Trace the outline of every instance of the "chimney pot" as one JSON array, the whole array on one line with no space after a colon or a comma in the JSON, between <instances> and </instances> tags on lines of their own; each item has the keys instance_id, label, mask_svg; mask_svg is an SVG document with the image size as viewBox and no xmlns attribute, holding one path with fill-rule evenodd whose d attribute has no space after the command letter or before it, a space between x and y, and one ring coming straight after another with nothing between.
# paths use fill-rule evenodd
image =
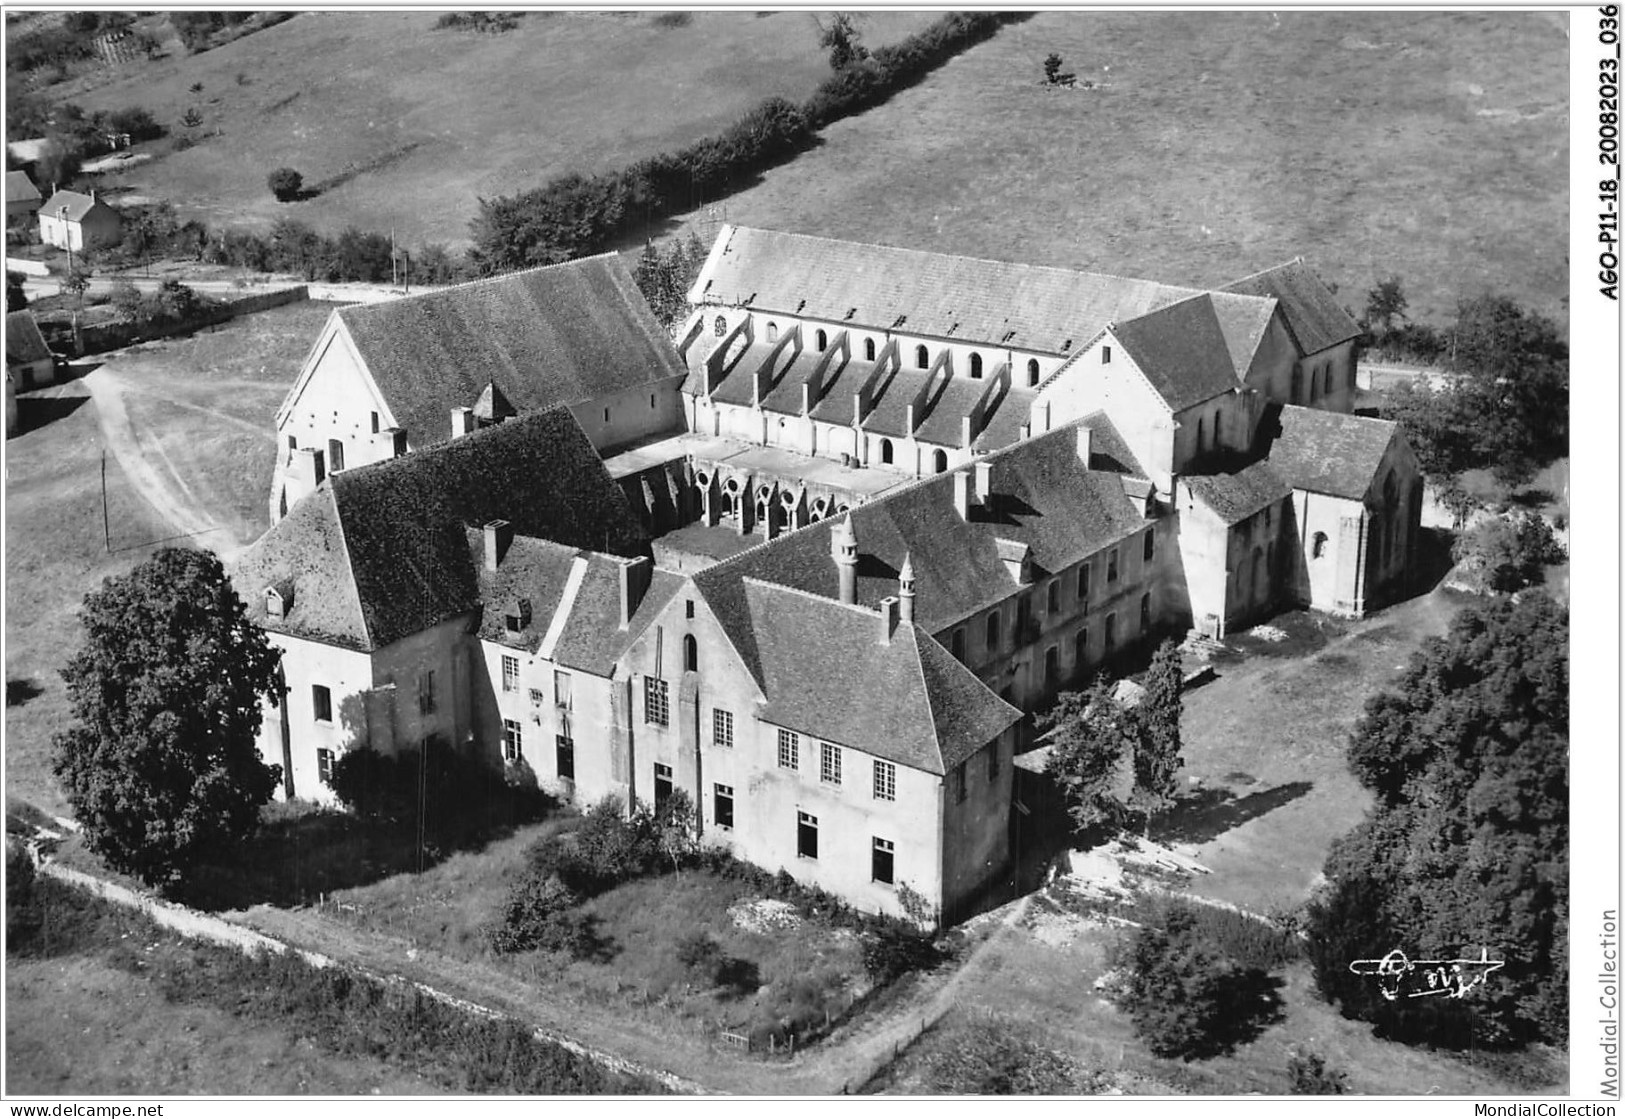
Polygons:
<instances>
[{"instance_id":1,"label":"chimney pot","mask_svg":"<svg viewBox=\"0 0 1625 1119\"><path fill-rule=\"evenodd\" d=\"M513 533L511 524L505 520L494 520L484 525L484 557L486 571L496 572L512 540Z\"/></svg>"},{"instance_id":2,"label":"chimney pot","mask_svg":"<svg viewBox=\"0 0 1625 1119\"><path fill-rule=\"evenodd\" d=\"M849 512L831 531L831 547L832 557L837 566L839 585L839 599L843 604L852 605L856 603L857 543Z\"/></svg>"},{"instance_id":3,"label":"chimney pot","mask_svg":"<svg viewBox=\"0 0 1625 1119\"><path fill-rule=\"evenodd\" d=\"M899 622L899 599L895 596L888 596L879 603L879 616L880 620L879 643L883 645L890 645Z\"/></svg>"}]
</instances>

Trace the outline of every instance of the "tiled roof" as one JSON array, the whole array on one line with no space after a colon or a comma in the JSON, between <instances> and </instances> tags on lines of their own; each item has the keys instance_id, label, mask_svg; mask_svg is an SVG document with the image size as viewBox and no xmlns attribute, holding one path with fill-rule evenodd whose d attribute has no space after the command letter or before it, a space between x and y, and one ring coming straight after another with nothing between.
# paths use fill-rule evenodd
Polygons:
<instances>
[{"instance_id":1,"label":"tiled roof","mask_svg":"<svg viewBox=\"0 0 1625 1119\"><path fill-rule=\"evenodd\" d=\"M1303 355L1314 354L1360 335L1360 328L1327 287L1300 258L1225 285L1223 291L1260 296L1268 296L1279 300L1285 321Z\"/></svg>"},{"instance_id":2,"label":"tiled roof","mask_svg":"<svg viewBox=\"0 0 1625 1119\"><path fill-rule=\"evenodd\" d=\"M760 715L766 721L930 773L942 774L977 751L1020 718L1020 712L1000 699L920 629L899 623L889 644L880 643L880 619L876 614L752 579L736 579L738 612L730 619L754 635L754 655L767 703Z\"/></svg>"},{"instance_id":3,"label":"tiled roof","mask_svg":"<svg viewBox=\"0 0 1625 1119\"><path fill-rule=\"evenodd\" d=\"M975 507L968 525L955 510L952 474L939 475L889 493L850 511L859 546L858 603L871 606L897 591L898 574L905 555L912 554L917 579L916 622L933 634L1016 592L1016 586L999 555L999 538L1028 544L1038 574L1063 569L1143 528L1146 523L1125 495L1119 475L1087 469L1078 459L1076 425L1070 424L990 456L993 499L989 507ZM838 598L838 574L830 552L830 534L836 521L825 520L738 555L695 577L708 594L730 578L745 576L831 598Z\"/></svg>"},{"instance_id":4,"label":"tiled roof","mask_svg":"<svg viewBox=\"0 0 1625 1119\"><path fill-rule=\"evenodd\" d=\"M24 170L8 171L5 176L4 196L6 203L39 201L41 198L40 192Z\"/></svg>"},{"instance_id":5,"label":"tiled roof","mask_svg":"<svg viewBox=\"0 0 1625 1119\"><path fill-rule=\"evenodd\" d=\"M1116 325L1112 330L1122 345L1171 410L1177 412L1235 389L1237 380L1228 345L1211 297L1204 293Z\"/></svg>"},{"instance_id":6,"label":"tiled roof","mask_svg":"<svg viewBox=\"0 0 1625 1119\"><path fill-rule=\"evenodd\" d=\"M515 536L494 573L484 565L484 528L470 526L465 529L465 542L479 581L479 598L485 607L478 633L480 638L534 653L540 645L561 599L565 583L576 558L582 554L578 548L534 538ZM506 629L505 613L508 607L522 599L530 602L531 620L519 633L511 633Z\"/></svg>"},{"instance_id":7,"label":"tiled roof","mask_svg":"<svg viewBox=\"0 0 1625 1119\"><path fill-rule=\"evenodd\" d=\"M1091 468L1141 478L1149 477L1104 411L1096 411L1082 418L1080 424L1091 429Z\"/></svg>"},{"instance_id":8,"label":"tiled roof","mask_svg":"<svg viewBox=\"0 0 1625 1119\"><path fill-rule=\"evenodd\" d=\"M1228 348L1238 381L1245 379L1270 321L1278 306L1278 302L1272 298L1216 292L1209 296Z\"/></svg>"},{"instance_id":9,"label":"tiled roof","mask_svg":"<svg viewBox=\"0 0 1625 1119\"><path fill-rule=\"evenodd\" d=\"M1225 525L1233 525L1253 515L1265 507L1290 497L1293 489L1267 460L1249 465L1238 472L1185 477L1181 480L1198 500L1214 512Z\"/></svg>"},{"instance_id":10,"label":"tiled roof","mask_svg":"<svg viewBox=\"0 0 1625 1119\"><path fill-rule=\"evenodd\" d=\"M1268 460L1283 480L1295 489L1358 500L1368 493L1380 465L1399 429L1393 422L1291 405L1267 409L1260 425L1260 436L1265 441Z\"/></svg>"},{"instance_id":11,"label":"tiled roof","mask_svg":"<svg viewBox=\"0 0 1625 1119\"><path fill-rule=\"evenodd\" d=\"M27 310L10 312L6 316L6 358L8 365L28 363L51 358L51 353L35 320Z\"/></svg>"},{"instance_id":12,"label":"tiled roof","mask_svg":"<svg viewBox=\"0 0 1625 1119\"><path fill-rule=\"evenodd\" d=\"M310 628L297 610L282 628L318 639L370 649L380 647L482 605L482 555L471 548L468 530L496 520L507 520L514 535L632 556L647 551L646 537L628 503L567 408L559 407L519 417L427 450L335 474L251 548L253 579L272 582L302 568L307 554L332 553L340 559L314 569L319 577L295 597L356 601L360 623L345 607L341 626L329 620ZM332 511L319 517L304 511L307 505ZM241 583L244 595L264 589ZM264 622L261 602L250 614Z\"/></svg>"},{"instance_id":13,"label":"tiled roof","mask_svg":"<svg viewBox=\"0 0 1625 1119\"><path fill-rule=\"evenodd\" d=\"M669 338L654 319L624 264L614 253L379 303L354 305L335 311L414 448L445 441L451 434L450 412L454 407L473 406L488 386L494 386L518 412L533 411L684 375L684 366Z\"/></svg>"},{"instance_id":14,"label":"tiled roof","mask_svg":"<svg viewBox=\"0 0 1625 1119\"><path fill-rule=\"evenodd\" d=\"M77 222L82 221L92 208L99 205L111 210L107 205L90 195L70 190L57 190L41 208L42 212L54 217L61 216L70 221ZM66 214L59 213L65 207Z\"/></svg>"},{"instance_id":15,"label":"tiled roof","mask_svg":"<svg viewBox=\"0 0 1625 1119\"><path fill-rule=\"evenodd\" d=\"M624 630L619 626L621 564L608 557L594 554L588 557L588 567L554 652L554 659L562 665L604 676L610 675L616 661L686 582L682 575L656 569L630 624Z\"/></svg>"},{"instance_id":16,"label":"tiled roof","mask_svg":"<svg viewBox=\"0 0 1625 1119\"><path fill-rule=\"evenodd\" d=\"M713 252L691 295L696 302L735 305L858 326L1055 354L1072 353L1109 322L1133 318L1171 298L1160 283L1062 269L986 260L726 225L719 235L720 249Z\"/></svg>"},{"instance_id":17,"label":"tiled roof","mask_svg":"<svg viewBox=\"0 0 1625 1119\"><path fill-rule=\"evenodd\" d=\"M245 604L249 619L268 631L286 633L342 647L365 650L372 647L353 578L331 488L324 486L302 501L237 559L232 572L232 582ZM292 599L282 619L267 616L265 590L274 585L291 586Z\"/></svg>"}]
</instances>

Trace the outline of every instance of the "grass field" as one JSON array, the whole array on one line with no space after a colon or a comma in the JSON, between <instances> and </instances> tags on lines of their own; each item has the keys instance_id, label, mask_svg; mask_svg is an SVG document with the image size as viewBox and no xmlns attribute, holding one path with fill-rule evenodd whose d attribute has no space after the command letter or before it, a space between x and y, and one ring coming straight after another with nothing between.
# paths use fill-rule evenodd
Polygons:
<instances>
[{"instance_id":1,"label":"grass field","mask_svg":"<svg viewBox=\"0 0 1625 1119\"><path fill-rule=\"evenodd\" d=\"M1048 11L1002 30L882 107L826 128L822 145L717 207L731 222L819 235L1179 282L1216 284L1302 254L1358 310L1378 277L1402 276L1415 318L1444 321L1458 297L1494 289L1563 320L1568 283L1568 47L1563 13L1465 12L1132 13ZM1052 91L1040 86L1043 59L1052 50L1098 90Z\"/></svg>"},{"instance_id":2,"label":"grass field","mask_svg":"<svg viewBox=\"0 0 1625 1119\"><path fill-rule=\"evenodd\" d=\"M127 77L84 89L68 84L52 92L90 109L145 105L177 135L187 109L198 108L206 141L125 173L121 184L137 194L173 201L182 214L218 224L265 225L286 214L333 233L347 225L395 233L406 244L465 242L478 198L518 192L566 171L596 172L679 146L720 130L768 95L805 99L830 72L811 13L693 13L685 23L653 13L533 13L503 35L434 29L437 12L309 13L206 53L129 66ZM861 16L860 27L870 46L897 40L930 22L930 12L874 12ZM270 169L293 165L320 196L294 204L278 204L265 186Z\"/></svg>"}]
</instances>

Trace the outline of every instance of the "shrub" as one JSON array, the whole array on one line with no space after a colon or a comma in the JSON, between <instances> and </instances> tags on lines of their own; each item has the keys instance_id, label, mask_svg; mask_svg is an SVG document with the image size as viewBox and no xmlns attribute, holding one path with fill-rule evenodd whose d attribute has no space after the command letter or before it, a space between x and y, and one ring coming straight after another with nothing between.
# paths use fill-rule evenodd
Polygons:
<instances>
[{"instance_id":1,"label":"shrub","mask_svg":"<svg viewBox=\"0 0 1625 1119\"><path fill-rule=\"evenodd\" d=\"M877 985L887 984L910 972L934 967L942 960L942 954L930 936L898 923L886 923L875 929L864 945L863 956L865 969Z\"/></svg>"},{"instance_id":2,"label":"shrub","mask_svg":"<svg viewBox=\"0 0 1625 1119\"><path fill-rule=\"evenodd\" d=\"M286 202L295 200L300 196L303 186L303 179L301 174L293 168L284 166L271 171L267 179L267 185L278 201Z\"/></svg>"},{"instance_id":3,"label":"shrub","mask_svg":"<svg viewBox=\"0 0 1625 1119\"><path fill-rule=\"evenodd\" d=\"M1459 537L1452 548L1452 557L1458 564L1462 581L1482 591L1508 593L1543 583L1545 565L1564 562L1567 554L1546 520L1538 514L1524 511L1485 520Z\"/></svg>"},{"instance_id":4,"label":"shrub","mask_svg":"<svg viewBox=\"0 0 1625 1119\"><path fill-rule=\"evenodd\" d=\"M5 892L7 937L14 941L31 927L34 916L34 893L36 870L32 856L21 841L9 836L6 841Z\"/></svg>"},{"instance_id":5,"label":"shrub","mask_svg":"<svg viewBox=\"0 0 1625 1119\"><path fill-rule=\"evenodd\" d=\"M943 1030L943 1044L929 1059L925 1086L930 1093L944 1095L1070 1095L1098 1093L1111 1085L1105 1074L1089 1072L1065 1054L1041 1044L1030 1026L1013 1020L982 1018Z\"/></svg>"},{"instance_id":6,"label":"shrub","mask_svg":"<svg viewBox=\"0 0 1625 1119\"><path fill-rule=\"evenodd\" d=\"M1324 1057L1317 1052L1294 1053L1288 1062L1288 1072L1291 1082L1290 1093L1296 1095L1343 1095L1348 1091L1347 1073L1329 1068Z\"/></svg>"},{"instance_id":7,"label":"shrub","mask_svg":"<svg viewBox=\"0 0 1625 1119\"><path fill-rule=\"evenodd\" d=\"M141 107L130 107L107 113L104 122L108 130L121 133L128 133L133 143L160 138L165 130L149 110Z\"/></svg>"},{"instance_id":8,"label":"shrub","mask_svg":"<svg viewBox=\"0 0 1625 1119\"><path fill-rule=\"evenodd\" d=\"M720 943L708 933L702 930L686 934L678 940L675 949L675 957L693 977L708 985L718 983L721 970L729 962Z\"/></svg>"},{"instance_id":9,"label":"shrub","mask_svg":"<svg viewBox=\"0 0 1625 1119\"><path fill-rule=\"evenodd\" d=\"M589 919L574 911L580 900L554 875L543 877L528 874L512 888L499 923L490 932L492 949L501 955L534 950L565 953L578 958L590 953L596 944Z\"/></svg>"}]
</instances>

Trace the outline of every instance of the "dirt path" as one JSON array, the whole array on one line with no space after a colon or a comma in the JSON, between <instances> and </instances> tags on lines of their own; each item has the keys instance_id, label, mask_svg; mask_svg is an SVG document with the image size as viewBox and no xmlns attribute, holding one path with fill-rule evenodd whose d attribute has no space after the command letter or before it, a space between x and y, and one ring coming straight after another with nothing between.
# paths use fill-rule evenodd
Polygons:
<instances>
[{"instance_id":1,"label":"dirt path","mask_svg":"<svg viewBox=\"0 0 1625 1119\"><path fill-rule=\"evenodd\" d=\"M130 484L175 530L177 535L192 538L197 544L213 550L227 561L240 549L232 534L203 508L154 438L134 425L125 404L126 384L106 366L101 366L82 379L96 407L96 413L106 449L111 452Z\"/></svg>"}]
</instances>

